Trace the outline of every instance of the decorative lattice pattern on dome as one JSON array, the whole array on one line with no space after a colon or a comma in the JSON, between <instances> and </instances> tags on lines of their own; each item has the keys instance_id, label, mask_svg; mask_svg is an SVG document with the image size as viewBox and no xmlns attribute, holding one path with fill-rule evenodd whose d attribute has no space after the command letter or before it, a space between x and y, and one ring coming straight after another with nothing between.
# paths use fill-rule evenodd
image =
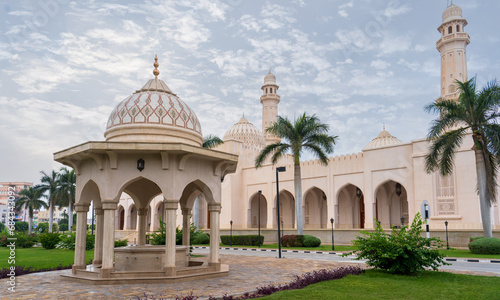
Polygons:
<instances>
[{"instance_id":1,"label":"decorative lattice pattern on dome","mask_svg":"<svg viewBox=\"0 0 500 300\"><path fill-rule=\"evenodd\" d=\"M123 125L143 124L154 125L165 125L179 127L201 134L201 126L195 113L181 100L176 95L160 92L142 92L136 93L122 101L112 112L108 120L107 129Z\"/></svg>"},{"instance_id":2,"label":"decorative lattice pattern on dome","mask_svg":"<svg viewBox=\"0 0 500 300\"><path fill-rule=\"evenodd\" d=\"M372 149L382 147L400 144L402 144L402 141L397 138L393 136L387 131L384 129L380 134L364 147L364 150Z\"/></svg>"},{"instance_id":3,"label":"decorative lattice pattern on dome","mask_svg":"<svg viewBox=\"0 0 500 300\"><path fill-rule=\"evenodd\" d=\"M248 146L252 146L261 148L266 146L264 137L258 128L251 123L243 117L240 121L231 127L225 134L223 138L224 142L225 141L233 139L243 142L244 145Z\"/></svg>"}]
</instances>

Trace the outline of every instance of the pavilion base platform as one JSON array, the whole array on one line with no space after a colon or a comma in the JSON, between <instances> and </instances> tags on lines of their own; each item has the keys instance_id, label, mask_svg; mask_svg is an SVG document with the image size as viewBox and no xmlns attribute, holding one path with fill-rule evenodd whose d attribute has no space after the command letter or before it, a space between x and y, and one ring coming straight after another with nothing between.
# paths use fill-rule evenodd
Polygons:
<instances>
[{"instance_id":1,"label":"pavilion base platform","mask_svg":"<svg viewBox=\"0 0 500 300\"><path fill-rule=\"evenodd\" d=\"M221 263L211 264L206 261L198 260L191 260L189 256L188 247L182 246L176 246L176 267L168 270L163 270L165 250L164 246L131 246L115 249L115 258L114 269L107 272L101 272L101 266L96 264L88 266L85 269L73 268L71 275L61 275L62 279L98 285L112 284L173 283L182 281L223 276L227 276L229 272L229 266Z\"/></svg>"}]
</instances>

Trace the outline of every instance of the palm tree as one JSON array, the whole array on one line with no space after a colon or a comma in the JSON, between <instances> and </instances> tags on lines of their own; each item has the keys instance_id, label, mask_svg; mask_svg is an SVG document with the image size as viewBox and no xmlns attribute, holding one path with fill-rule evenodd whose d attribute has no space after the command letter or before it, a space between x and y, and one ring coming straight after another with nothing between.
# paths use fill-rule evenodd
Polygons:
<instances>
[{"instance_id":1,"label":"palm tree","mask_svg":"<svg viewBox=\"0 0 500 300\"><path fill-rule=\"evenodd\" d=\"M50 174L48 174L43 171L41 171L42 176L41 180L42 184L39 186L43 193L49 192L46 196L48 200L49 208L49 232L53 232L53 211L56 200L58 185L58 174L55 170Z\"/></svg>"},{"instance_id":2,"label":"palm tree","mask_svg":"<svg viewBox=\"0 0 500 300\"><path fill-rule=\"evenodd\" d=\"M58 179L58 185L59 187L57 192L58 206L68 206L68 229L71 233L73 222L73 207L75 202L76 186L76 178L75 171L63 167L60 171Z\"/></svg>"},{"instance_id":3,"label":"palm tree","mask_svg":"<svg viewBox=\"0 0 500 300\"><path fill-rule=\"evenodd\" d=\"M205 148L209 149L214 148L222 144L223 144L223 142L218 136L211 134L209 135L204 137L204 141L202 145L203 148Z\"/></svg>"},{"instance_id":4,"label":"palm tree","mask_svg":"<svg viewBox=\"0 0 500 300\"><path fill-rule=\"evenodd\" d=\"M27 209L29 214L29 233L32 234L33 220L33 211L38 210L42 208L47 208L47 204L41 198L43 194L42 189L38 186L33 187L29 187L19 192L19 197L15 203L15 209L19 211L23 209Z\"/></svg>"},{"instance_id":5,"label":"palm tree","mask_svg":"<svg viewBox=\"0 0 500 300\"><path fill-rule=\"evenodd\" d=\"M271 124L266 131L284 140L271 144L265 147L257 157L255 161L256 168L260 168L268 156L272 153L271 161L274 166L280 158L290 151L292 153L294 161L294 173L295 203L297 223L297 232L300 236L303 232L302 219L302 199L301 176L300 157L304 149L308 150L318 157L320 161L323 165L327 165L329 161L327 155L333 153L333 146L336 142L337 136L328 136L329 125L320 122L316 115L309 116L304 113L292 124L288 118L279 116L277 122Z\"/></svg>"},{"instance_id":6,"label":"palm tree","mask_svg":"<svg viewBox=\"0 0 500 300\"><path fill-rule=\"evenodd\" d=\"M476 91L476 77L464 82L456 81L456 85L460 94L457 102L453 100L441 99L424 107L427 112L437 113L441 115L433 121L428 134L428 139L431 143L429 152L425 158L426 170L429 174L437 169L444 177L452 172L454 155L466 137L471 134L474 144L473 149L475 153L477 183L484 233L485 237L492 237L492 229L490 212L492 203L496 202L496 177L499 164L500 144L500 125L496 123L500 115L500 85L495 81L490 82L480 91Z\"/></svg>"}]
</instances>

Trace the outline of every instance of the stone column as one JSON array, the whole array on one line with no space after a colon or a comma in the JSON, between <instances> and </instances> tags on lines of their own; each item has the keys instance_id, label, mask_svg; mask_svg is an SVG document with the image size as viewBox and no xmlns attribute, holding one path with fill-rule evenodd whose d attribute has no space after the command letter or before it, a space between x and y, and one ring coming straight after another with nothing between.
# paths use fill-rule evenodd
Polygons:
<instances>
[{"instance_id":1,"label":"stone column","mask_svg":"<svg viewBox=\"0 0 500 300\"><path fill-rule=\"evenodd\" d=\"M166 212L165 220L166 226L165 261L164 269L166 273L166 276L176 276L176 263L175 265L176 257L176 212L178 208L178 200L170 200L164 199L164 205Z\"/></svg>"},{"instance_id":2,"label":"stone column","mask_svg":"<svg viewBox=\"0 0 500 300\"><path fill-rule=\"evenodd\" d=\"M104 217L104 210L101 208L95 208L94 210L96 217L95 241L94 252L94 259L93 264L96 265L101 265L102 263L103 245L103 239Z\"/></svg>"},{"instance_id":3,"label":"stone column","mask_svg":"<svg viewBox=\"0 0 500 300\"><path fill-rule=\"evenodd\" d=\"M138 215L138 239L137 244L140 246L144 246L146 243L146 233L148 208L147 207L145 208L139 208L137 213Z\"/></svg>"},{"instance_id":4,"label":"stone column","mask_svg":"<svg viewBox=\"0 0 500 300\"><path fill-rule=\"evenodd\" d=\"M100 274L101 278L109 278L111 273L114 269L114 248L115 220L115 212L117 207L117 203L111 202L102 202L102 209L104 210L103 243L102 265Z\"/></svg>"},{"instance_id":5,"label":"stone column","mask_svg":"<svg viewBox=\"0 0 500 300\"><path fill-rule=\"evenodd\" d=\"M86 269L85 260L86 240L87 230L86 226L87 222L87 213L89 210L89 204L75 204L75 210L77 213L76 237L75 244L75 255L74 264L72 268L74 274L76 269Z\"/></svg>"},{"instance_id":6,"label":"stone column","mask_svg":"<svg viewBox=\"0 0 500 300\"><path fill-rule=\"evenodd\" d=\"M221 204L209 204L210 218L211 223L210 228L210 252L209 265L215 265L218 272L220 269L219 249L220 233L220 220Z\"/></svg>"},{"instance_id":7,"label":"stone column","mask_svg":"<svg viewBox=\"0 0 500 300\"><path fill-rule=\"evenodd\" d=\"M191 209L187 208L183 208L182 210L183 220L183 235L182 244L185 246L189 247L190 245L190 221Z\"/></svg>"}]
</instances>

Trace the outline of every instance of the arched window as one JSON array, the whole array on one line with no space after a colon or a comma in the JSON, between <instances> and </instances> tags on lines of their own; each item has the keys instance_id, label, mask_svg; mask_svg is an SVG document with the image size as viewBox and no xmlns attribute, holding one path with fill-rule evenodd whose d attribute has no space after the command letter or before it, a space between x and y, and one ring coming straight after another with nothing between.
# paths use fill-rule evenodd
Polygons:
<instances>
[{"instance_id":1,"label":"arched window","mask_svg":"<svg viewBox=\"0 0 500 300\"><path fill-rule=\"evenodd\" d=\"M452 32L452 26L449 26L448 29L448 34L451 34Z\"/></svg>"},{"instance_id":2,"label":"arched window","mask_svg":"<svg viewBox=\"0 0 500 300\"><path fill-rule=\"evenodd\" d=\"M456 31L459 32L460 32L460 25L456 25Z\"/></svg>"}]
</instances>

